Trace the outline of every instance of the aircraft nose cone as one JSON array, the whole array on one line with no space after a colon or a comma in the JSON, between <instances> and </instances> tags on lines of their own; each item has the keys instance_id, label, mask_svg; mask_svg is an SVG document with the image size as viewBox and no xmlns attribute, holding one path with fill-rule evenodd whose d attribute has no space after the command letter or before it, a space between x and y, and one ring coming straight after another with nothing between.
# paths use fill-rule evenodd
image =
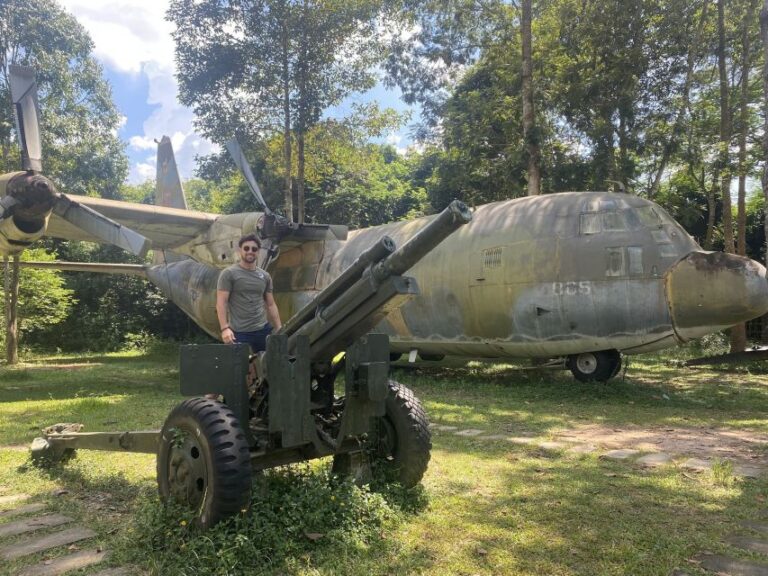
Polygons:
<instances>
[{"instance_id":1,"label":"aircraft nose cone","mask_svg":"<svg viewBox=\"0 0 768 576\"><path fill-rule=\"evenodd\" d=\"M676 264L668 271L665 282L668 301L676 334L684 341L702 336L760 316L768 312L768 283L766 279L766 268L751 259L722 252L692 252Z\"/></svg>"}]
</instances>

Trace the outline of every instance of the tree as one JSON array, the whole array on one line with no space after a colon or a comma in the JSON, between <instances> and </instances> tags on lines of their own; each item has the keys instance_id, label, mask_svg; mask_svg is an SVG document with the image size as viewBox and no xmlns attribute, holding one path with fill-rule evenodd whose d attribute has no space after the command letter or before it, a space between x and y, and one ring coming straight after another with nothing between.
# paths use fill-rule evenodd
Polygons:
<instances>
[{"instance_id":1,"label":"tree","mask_svg":"<svg viewBox=\"0 0 768 576\"><path fill-rule=\"evenodd\" d=\"M522 20L521 24L522 48L522 89L523 111L523 133L528 156L528 169L527 173L528 185L528 195L537 195L541 193L541 181L539 165L540 151L535 123L534 103L532 51L531 45L532 41L532 0L522 0Z\"/></svg>"},{"instance_id":2,"label":"tree","mask_svg":"<svg viewBox=\"0 0 768 576\"><path fill-rule=\"evenodd\" d=\"M762 70L762 100L763 128L763 135L761 144L763 160L763 166L761 178L761 182L764 200L764 205L768 207L768 0L764 0L762 8L760 12L760 31L763 61ZM768 210L765 210L764 218L763 222L764 236L766 244L764 247L766 265L768 266ZM768 334L768 314L763 317L763 342Z\"/></svg>"},{"instance_id":3,"label":"tree","mask_svg":"<svg viewBox=\"0 0 768 576\"><path fill-rule=\"evenodd\" d=\"M233 133L249 144L282 133L284 208L287 216L293 218L293 137L297 139L298 152L297 183L299 221L304 219L303 203L306 135L327 108L339 102L349 93L370 88L376 79L371 68L378 58L376 25L379 3L374 0L241 0L232 3L219 0L173 0L168 17L178 26L175 35L181 101L195 109L198 127L213 141L225 142Z\"/></svg>"}]
</instances>

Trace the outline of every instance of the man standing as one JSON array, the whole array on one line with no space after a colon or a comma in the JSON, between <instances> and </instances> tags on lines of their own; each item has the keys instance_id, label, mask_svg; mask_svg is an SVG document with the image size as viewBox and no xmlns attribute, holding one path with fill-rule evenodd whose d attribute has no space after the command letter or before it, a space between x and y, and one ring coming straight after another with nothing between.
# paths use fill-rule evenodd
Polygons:
<instances>
[{"instance_id":1,"label":"man standing","mask_svg":"<svg viewBox=\"0 0 768 576\"><path fill-rule=\"evenodd\" d=\"M269 274L256 265L257 255L262 244L256 235L250 234L240 238L238 243L240 256L240 261L222 271L218 279L216 308L223 342L227 344L238 343L248 343L254 352L266 350L266 337L273 331L281 328L280 315L273 296L272 280Z\"/></svg>"}]
</instances>

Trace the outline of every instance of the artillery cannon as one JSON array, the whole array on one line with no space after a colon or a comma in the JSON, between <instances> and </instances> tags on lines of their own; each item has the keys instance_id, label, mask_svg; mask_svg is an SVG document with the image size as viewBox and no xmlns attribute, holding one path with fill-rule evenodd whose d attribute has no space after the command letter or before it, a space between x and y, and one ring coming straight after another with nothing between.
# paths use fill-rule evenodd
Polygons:
<instances>
[{"instance_id":1,"label":"artillery cannon","mask_svg":"<svg viewBox=\"0 0 768 576\"><path fill-rule=\"evenodd\" d=\"M385 468L389 477L409 487L420 482L430 458L431 442L427 419L421 404L409 389L389 379L389 342L386 334L369 333L385 316L419 292L415 280L402 275L459 226L472 220L468 207L456 200L398 250L390 238L382 237L268 340L265 353L252 355L247 345L216 344L180 347L180 386L182 395L193 396L173 408L160 431L86 433L51 427L32 443L33 460L51 464L71 454L74 449L89 449L157 453L157 479L161 497L190 505L200 526L207 527L248 507L253 471L333 455L334 471L367 480L372 459ZM337 395L335 380L344 371L344 395Z\"/></svg>"}]
</instances>

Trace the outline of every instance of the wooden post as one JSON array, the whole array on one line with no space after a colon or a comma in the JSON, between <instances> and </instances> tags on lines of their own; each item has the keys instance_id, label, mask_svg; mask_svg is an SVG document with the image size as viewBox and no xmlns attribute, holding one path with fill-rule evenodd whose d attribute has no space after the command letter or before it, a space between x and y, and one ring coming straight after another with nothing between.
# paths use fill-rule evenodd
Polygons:
<instances>
[{"instance_id":1,"label":"wooden post","mask_svg":"<svg viewBox=\"0 0 768 576\"><path fill-rule=\"evenodd\" d=\"M14 365L18 363L18 349L17 312L19 285L19 259L18 255L14 255L9 275L8 257L4 259L5 269L6 303L6 359L8 365Z\"/></svg>"}]
</instances>

